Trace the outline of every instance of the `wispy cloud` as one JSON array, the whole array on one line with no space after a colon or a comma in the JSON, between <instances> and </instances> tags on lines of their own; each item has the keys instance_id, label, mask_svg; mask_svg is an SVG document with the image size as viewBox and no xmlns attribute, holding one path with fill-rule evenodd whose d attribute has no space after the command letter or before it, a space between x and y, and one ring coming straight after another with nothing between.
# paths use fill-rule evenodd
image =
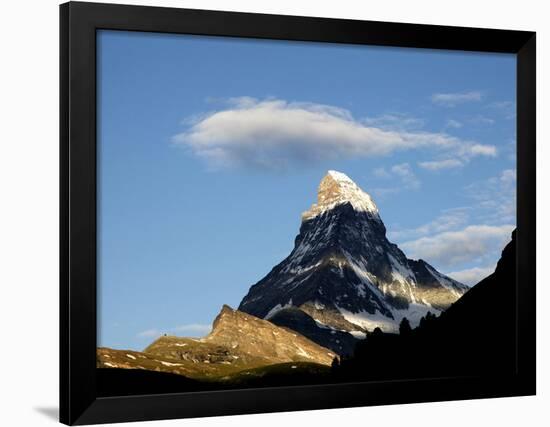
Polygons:
<instances>
[{"instance_id":1,"label":"wispy cloud","mask_svg":"<svg viewBox=\"0 0 550 427\"><path fill-rule=\"evenodd\" d=\"M443 106L448 107L454 107L460 104L471 102L478 102L482 100L483 96L482 92L478 91L471 91L467 92L445 93L436 93L432 95L431 99L434 104Z\"/></svg>"},{"instance_id":2,"label":"wispy cloud","mask_svg":"<svg viewBox=\"0 0 550 427\"><path fill-rule=\"evenodd\" d=\"M489 222L496 223L516 222L516 169L504 169L497 175L485 180L473 183L465 187L465 194L473 200L474 200L478 209L483 212L483 219Z\"/></svg>"},{"instance_id":3,"label":"wispy cloud","mask_svg":"<svg viewBox=\"0 0 550 427\"><path fill-rule=\"evenodd\" d=\"M372 172L373 175L378 178L384 178L384 179L392 177L391 176L391 174L383 167L377 167L379 168L375 168Z\"/></svg>"},{"instance_id":4,"label":"wispy cloud","mask_svg":"<svg viewBox=\"0 0 550 427\"><path fill-rule=\"evenodd\" d=\"M489 117L482 115L477 115L468 119L468 122L473 124L484 125L491 125L495 124L495 120Z\"/></svg>"},{"instance_id":5,"label":"wispy cloud","mask_svg":"<svg viewBox=\"0 0 550 427\"><path fill-rule=\"evenodd\" d=\"M464 166L464 162L460 160L456 159L442 159L444 160L439 160L419 162L418 165L422 168L433 171L436 171L446 169L458 168Z\"/></svg>"},{"instance_id":6,"label":"wispy cloud","mask_svg":"<svg viewBox=\"0 0 550 427\"><path fill-rule=\"evenodd\" d=\"M467 147L461 153L463 157L469 159L473 157L480 156L484 156L495 157L497 154L497 150L495 146L489 145L478 144L474 144Z\"/></svg>"},{"instance_id":7,"label":"wispy cloud","mask_svg":"<svg viewBox=\"0 0 550 427\"><path fill-rule=\"evenodd\" d=\"M261 100L246 97L229 100L221 110L198 116L186 130L173 138L175 143L191 149L194 154L206 160L211 169L246 167L268 170L286 169L293 165L305 165L329 160L386 155L398 151L427 149L467 156L488 155L478 150L482 145L460 139L445 133L393 129L371 126L354 118L349 111L338 107L311 103L293 102L277 99ZM496 148L487 145L487 153Z\"/></svg>"},{"instance_id":8,"label":"wispy cloud","mask_svg":"<svg viewBox=\"0 0 550 427\"><path fill-rule=\"evenodd\" d=\"M487 105L488 109L492 110L508 120L513 120L516 116L516 106L514 102L510 101L495 101L497 102L492 102Z\"/></svg>"},{"instance_id":9,"label":"wispy cloud","mask_svg":"<svg viewBox=\"0 0 550 427\"><path fill-rule=\"evenodd\" d=\"M477 261L482 257L497 250L501 250L510 239L511 233L515 226L510 224L497 226L483 225L470 225L461 230L444 232L427 237L422 237L418 239L401 243L402 249L410 256L414 258L420 258L429 262L433 262L443 267L450 267L458 265L462 263Z\"/></svg>"},{"instance_id":10,"label":"wispy cloud","mask_svg":"<svg viewBox=\"0 0 550 427\"><path fill-rule=\"evenodd\" d=\"M201 337L208 334L211 331L212 327L210 324L204 324L193 323L187 324L180 325L176 327L167 329L163 332L156 328L153 328L142 331L137 334L137 337L142 338L146 338L151 339L160 337L164 333L168 333L176 335L182 335L196 337Z\"/></svg>"},{"instance_id":11,"label":"wispy cloud","mask_svg":"<svg viewBox=\"0 0 550 427\"><path fill-rule=\"evenodd\" d=\"M499 109L502 110L506 110L514 107L514 103L511 101L496 101L489 104L488 105L489 108Z\"/></svg>"},{"instance_id":12,"label":"wispy cloud","mask_svg":"<svg viewBox=\"0 0 550 427\"><path fill-rule=\"evenodd\" d=\"M451 128L457 129L462 127L463 125L460 121L453 119L448 119L446 122L446 127Z\"/></svg>"},{"instance_id":13,"label":"wispy cloud","mask_svg":"<svg viewBox=\"0 0 550 427\"><path fill-rule=\"evenodd\" d=\"M391 167L391 171L394 175L398 176L401 180L403 187L407 189L418 189L420 186L420 182L414 173L409 163L400 163L402 164L397 164Z\"/></svg>"},{"instance_id":14,"label":"wispy cloud","mask_svg":"<svg viewBox=\"0 0 550 427\"><path fill-rule=\"evenodd\" d=\"M414 258L422 258L434 264L443 271L453 269L454 276L457 280L472 284L478 279L487 275L488 269L492 268L501 251L510 238L511 232L515 227L516 219L515 214L516 194L515 196L516 174L515 169L504 169L499 174L488 179L473 183L465 187L465 195L473 200L473 205L448 210L443 212L433 220L416 227L403 229L396 228L388 230L388 237L397 242L408 255Z\"/></svg>"},{"instance_id":15,"label":"wispy cloud","mask_svg":"<svg viewBox=\"0 0 550 427\"><path fill-rule=\"evenodd\" d=\"M187 324L181 325L173 329L173 331L187 334L193 336L202 336L207 334L211 331L212 327L210 324L198 324L194 323L192 324Z\"/></svg>"},{"instance_id":16,"label":"wispy cloud","mask_svg":"<svg viewBox=\"0 0 550 427\"><path fill-rule=\"evenodd\" d=\"M464 207L458 208L448 209L431 221L414 228L392 230L388 231L388 237L393 240L402 241L406 239L412 239L435 234L459 228L465 225L469 218L469 212L470 208Z\"/></svg>"},{"instance_id":17,"label":"wispy cloud","mask_svg":"<svg viewBox=\"0 0 550 427\"><path fill-rule=\"evenodd\" d=\"M477 267L446 273L447 275L456 280L467 285L471 286L475 285L483 279L494 272L496 266L492 266L484 267Z\"/></svg>"},{"instance_id":18,"label":"wispy cloud","mask_svg":"<svg viewBox=\"0 0 550 427\"><path fill-rule=\"evenodd\" d=\"M446 169L460 168L468 164L473 158L482 156L485 157L497 157L497 147L490 145L472 144L465 147L460 147L453 153L453 157L443 157L428 161L417 162L421 168L433 171L438 171Z\"/></svg>"},{"instance_id":19,"label":"wispy cloud","mask_svg":"<svg viewBox=\"0 0 550 427\"><path fill-rule=\"evenodd\" d=\"M388 169L381 167L374 169L372 173L378 178L387 179L397 179L400 184L389 187L375 188L370 191L378 197L383 198L389 195L398 193L405 190L418 190L421 186L421 182L417 177L409 163L401 163L392 166Z\"/></svg>"},{"instance_id":20,"label":"wispy cloud","mask_svg":"<svg viewBox=\"0 0 550 427\"><path fill-rule=\"evenodd\" d=\"M402 113L392 113L390 114L385 114L374 117L369 117L363 120L363 123L369 126L373 126L388 130L417 130L423 127L426 122L422 119L418 118Z\"/></svg>"},{"instance_id":21,"label":"wispy cloud","mask_svg":"<svg viewBox=\"0 0 550 427\"><path fill-rule=\"evenodd\" d=\"M163 333L156 329L148 329L138 333L137 336L141 338L156 338L162 335L162 334Z\"/></svg>"}]
</instances>

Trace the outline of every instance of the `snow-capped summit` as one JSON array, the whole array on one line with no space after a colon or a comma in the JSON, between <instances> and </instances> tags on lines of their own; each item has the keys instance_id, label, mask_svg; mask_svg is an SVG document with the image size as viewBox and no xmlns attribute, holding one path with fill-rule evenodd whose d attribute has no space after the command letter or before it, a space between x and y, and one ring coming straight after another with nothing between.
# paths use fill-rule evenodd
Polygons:
<instances>
[{"instance_id":1,"label":"snow-capped summit","mask_svg":"<svg viewBox=\"0 0 550 427\"><path fill-rule=\"evenodd\" d=\"M342 354L349 353L353 348L355 338L360 338L377 327L387 332L395 332L405 316L414 328L428 311L438 314L462 296L468 287L444 275L423 260L411 260L394 244L387 240L385 227L373 200L346 175L340 172L330 171L319 184L318 201L302 217L302 223L292 252L265 277L252 287L241 302L239 310L295 330L319 344Z\"/></svg>"},{"instance_id":2,"label":"snow-capped summit","mask_svg":"<svg viewBox=\"0 0 550 427\"><path fill-rule=\"evenodd\" d=\"M307 211L302 214L302 218L304 221L312 218L331 209L340 204L350 203L356 211L370 212L374 215L378 215L378 208L370 196L365 192L352 180L345 174L334 170L330 170L321 181L318 190L318 201Z\"/></svg>"}]
</instances>

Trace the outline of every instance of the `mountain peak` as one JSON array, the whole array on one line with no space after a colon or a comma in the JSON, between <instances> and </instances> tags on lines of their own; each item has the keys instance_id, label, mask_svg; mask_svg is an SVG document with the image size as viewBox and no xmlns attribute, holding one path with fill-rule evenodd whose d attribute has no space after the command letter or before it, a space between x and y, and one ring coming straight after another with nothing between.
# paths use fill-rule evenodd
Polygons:
<instances>
[{"instance_id":1,"label":"mountain peak","mask_svg":"<svg viewBox=\"0 0 550 427\"><path fill-rule=\"evenodd\" d=\"M310 209L302 214L302 218L304 221L315 217L341 204L350 203L356 211L368 212L378 216L378 208L370 196L365 192L350 178L344 173L332 170L329 170L326 175L322 179L318 188L318 198L317 203L312 205Z\"/></svg>"},{"instance_id":2,"label":"mountain peak","mask_svg":"<svg viewBox=\"0 0 550 427\"><path fill-rule=\"evenodd\" d=\"M446 276L424 261L411 260L394 244L387 239L385 226L372 199L345 174L330 170L323 178L319 186L317 203L302 215L302 222L291 253L262 279L252 286L239 305L239 310L262 319L276 319L282 325L303 334L341 354L347 354L358 339L378 327L385 332L397 332L402 319L406 317L412 326L416 326L428 311L437 315L450 306L468 290L466 286ZM307 315L301 315L289 310L292 306Z\"/></svg>"},{"instance_id":3,"label":"mountain peak","mask_svg":"<svg viewBox=\"0 0 550 427\"><path fill-rule=\"evenodd\" d=\"M338 171L333 170L329 170L325 176L324 178L330 177L331 178L336 181L340 182L355 183L346 174Z\"/></svg>"}]
</instances>

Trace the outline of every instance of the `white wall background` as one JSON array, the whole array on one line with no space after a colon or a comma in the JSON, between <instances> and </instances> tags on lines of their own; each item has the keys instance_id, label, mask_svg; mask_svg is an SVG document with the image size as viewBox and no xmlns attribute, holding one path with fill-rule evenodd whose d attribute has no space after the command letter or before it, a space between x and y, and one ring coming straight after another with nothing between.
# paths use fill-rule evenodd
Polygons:
<instances>
[{"instance_id":1,"label":"white wall background","mask_svg":"<svg viewBox=\"0 0 550 427\"><path fill-rule=\"evenodd\" d=\"M58 12L58 1L50 0L1 1L0 50L0 234L0 424L7 426L33 426L52 425L57 419L58 379ZM445 1L431 0L394 0L363 2L348 0L329 1L321 0L233 0L127 1L139 4L298 15L530 30L538 31L538 211L538 280L538 348L539 395L535 397L395 406L157 422L142 424L163 426L182 425L202 427L220 425L231 427L290 425L361 425L454 426L473 425L511 426L524 425L535 426L548 425L549 381L548 323L550 310L543 311L550 296L546 275L542 273L550 255L548 244L550 228L545 218L550 214L547 186L550 182L550 167L543 168L550 159L550 150L546 142L549 132L548 119L550 27L544 1L466 0Z\"/></svg>"}]
</instances>

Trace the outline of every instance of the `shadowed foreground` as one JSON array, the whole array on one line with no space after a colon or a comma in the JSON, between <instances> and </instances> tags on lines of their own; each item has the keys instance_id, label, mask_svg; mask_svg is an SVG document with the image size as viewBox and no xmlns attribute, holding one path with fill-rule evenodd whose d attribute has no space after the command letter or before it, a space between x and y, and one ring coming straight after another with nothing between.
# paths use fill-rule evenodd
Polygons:
<instances>
[{"instance_id":1,"label":"shadowed foreground","mask_svg":"<svg viewBox=\"0 0 550 427\"><path fill-rule=\"evenodd\" d=\"M227 389L284 386L315 384L320 384L331 382L330 367L311 363L298 362L281 364L247 370L216 380L199 380L187 378L181 375L168 373L134 369L102 368L97 368L97 387L98 395L103 397L112 396L190 392Z\"/></svg>"}]
</instances>

